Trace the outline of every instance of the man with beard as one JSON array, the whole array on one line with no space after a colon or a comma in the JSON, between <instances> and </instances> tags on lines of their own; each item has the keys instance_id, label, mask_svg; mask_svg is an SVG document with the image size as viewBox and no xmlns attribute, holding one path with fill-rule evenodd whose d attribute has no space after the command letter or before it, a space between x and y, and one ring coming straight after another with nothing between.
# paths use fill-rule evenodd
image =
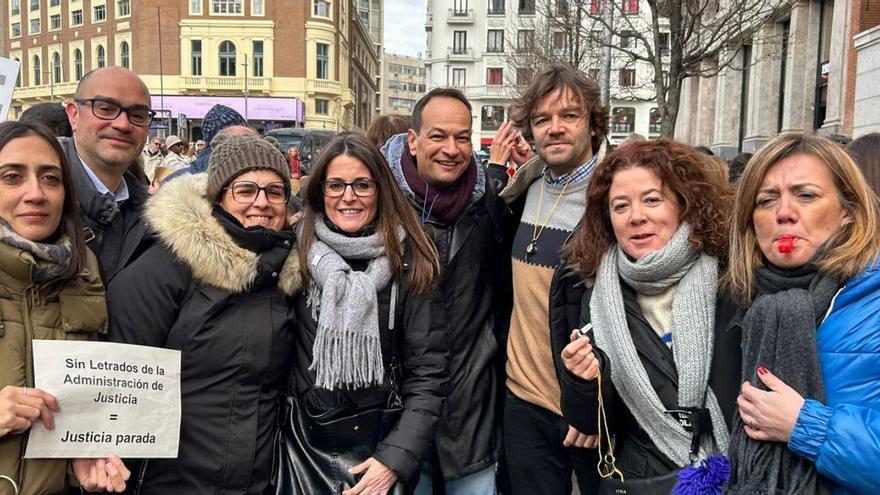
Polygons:
<instances>
[{"instance_id":1,"label":"man with beard","mask_svg":"<svg viewBox=\"0 0 880 495\"><path fill-rule=\"evenodd\" d=\"M109 283L116 273L136 258L145 248L146 229L140 218L143 204L148 197L147 189L128 169L137 162L146 141L153 113L150 109L151 100L147 87L134 72L120 67L106 67L89 72L80 81L73 99L66 104L66 110L73 132L73 138L59 138L70 163L77 197L86 227L90 230L87 243L97 256L105 285Z\"/></svg>"},{"instance_id":2,"label":"man with beard","mask_svg":"<svg viewBox=\"0 0 880 495\"><path fill-rule=\"evenodd\" d=\"M572 68L562 65L549 65L541 71L511 109L513 124L521 130L525 138L533 140L537 156L520 167L500 195L513 213L508 235L513 239L511 255L512 284L509 299L512 303L507 344L507 392L503 421L505 453L510 479L510 492L514 494L567 494L571 492L571 471L575 470L581 493L595 493L596 465L595 437L586 435L569 426L562 416L560 389L550 343L550 306L556 268L563 262L561 250L584 215L586 205L585 190L592 171L605 153L608 109L600 104L600 90L597 84ZM496 166L505 166L509 155L517 153L513 139L506 141L509 151Z\"/></svg>"},{"instance_id":3,"label":"man with beard","mask_svg":"<svg viewBox=\"0 0 880 495\"><path fill-rule=\"evenodd\" d=\"M495 493L495 468L500 452L500 434L497 415L499 396L498 373L494 362L498 348L496 335L498 270L502 244L500 225L504 207L473 152L471 141L472 127L471 105L460 90L438 87L427 94L414 106L409 132L393 136L381 148L401 189L421 218L424 229L436 246L441 262L441 282L449 352L450 389L438 425L429 464L424 466L415 493L421 495L434 493L435 488L448 494L491 495Z\"/></svg>"}]
</instances>

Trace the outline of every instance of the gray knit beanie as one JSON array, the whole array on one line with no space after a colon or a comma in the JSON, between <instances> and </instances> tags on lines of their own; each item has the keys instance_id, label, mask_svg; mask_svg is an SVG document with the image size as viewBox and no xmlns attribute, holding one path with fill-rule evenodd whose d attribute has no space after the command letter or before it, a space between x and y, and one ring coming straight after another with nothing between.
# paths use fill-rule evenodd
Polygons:
<instances>
[{"instance_id":1,"label":"gray knit beanie","mask_svg":"<svg viewBox=\"0 0 880 495\"><path fill-rule=\"evenodd\" d=\"M208 184L206 193L209 198L217 199L221 191L234 179L244 173L251 171L264 169L274 171L282 178L286 185L290 188L290 165L281 152L270 143L258 136L248 135L230 137L214 148L210 157L207 173L208 177Z\"/></svg>"}]
</instances>

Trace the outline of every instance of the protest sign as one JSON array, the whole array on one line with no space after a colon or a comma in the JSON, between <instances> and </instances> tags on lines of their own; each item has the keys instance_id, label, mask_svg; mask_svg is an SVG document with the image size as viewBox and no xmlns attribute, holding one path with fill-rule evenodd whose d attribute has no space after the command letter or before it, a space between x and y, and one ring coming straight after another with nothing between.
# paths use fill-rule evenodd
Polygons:
<instances>
[{"instance_id":1,"label":"protest sign","mask_svg":"<svg viewBox=\"0 0 880 495\"><path fill-rule=\"evenodd\" d=\"M5 121L9 109L19 72L20 62L6 58L0 57L0 122Z\"/></svg>"},{"instance_id":2,"label":"protest sign","mask_svg":"<svg viewBox=\"0 0 880 495\"><path fill-rule=\"evenodd\" d=\"M50 432L39 422L35 422L30 431L25 458L60 458L105 457L111 455L133 458L172 458L177 456L181 413L180 386L180 351L134 345L100 342L33 340L35 386L55 396L62 410L54 414L55 428Z\"/></svg>"}]
</instances>

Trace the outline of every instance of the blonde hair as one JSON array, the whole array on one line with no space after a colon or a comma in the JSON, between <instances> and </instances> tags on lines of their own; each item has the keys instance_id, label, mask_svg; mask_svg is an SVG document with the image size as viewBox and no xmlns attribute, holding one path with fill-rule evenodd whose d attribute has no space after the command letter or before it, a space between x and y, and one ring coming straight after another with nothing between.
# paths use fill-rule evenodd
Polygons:
<instances>
[{"instance_id":1,"label":"blonde hair","mask_svg":"<svg viewBox=\"0 0 880 495\"><path fill-rule=\"evenodd\" d=\"M728 271L724 282L735 298L743 304L749 304L755 296L754 270L765 265L764 256L758 245L754 227L753 214L758 192L769 169L780 161L791 156L804 155L812 156L827 167L833 178L842 206L852 219L827 241L825 250L815 264L821 274L846 281L858 274L874 261L880 249L880 231L877 198L870 189L859 169L842 147L826 138L814 134L786 133L773 139L751 158L740 180L735 198L731 229Z\"/></svg>"}]
</instances>

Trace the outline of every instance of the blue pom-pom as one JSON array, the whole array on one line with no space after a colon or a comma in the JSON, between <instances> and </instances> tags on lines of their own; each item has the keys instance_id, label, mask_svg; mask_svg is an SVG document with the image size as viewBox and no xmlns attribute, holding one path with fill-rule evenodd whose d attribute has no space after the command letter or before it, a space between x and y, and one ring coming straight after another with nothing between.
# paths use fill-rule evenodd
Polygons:
<instances>
[{"instance_id":1,"label":"blue pom-pom","mask_svg":"<svg viewBox=\"0 0 880 495\"><path fill-rule=\"evenodd\" d=\"M727 456L713 456L704 460L697 466L685 466L679 473L679 479L673 491L673 495L721 495L724 487L730 476L730 464Z\"/></svg>"}]
</instances>

